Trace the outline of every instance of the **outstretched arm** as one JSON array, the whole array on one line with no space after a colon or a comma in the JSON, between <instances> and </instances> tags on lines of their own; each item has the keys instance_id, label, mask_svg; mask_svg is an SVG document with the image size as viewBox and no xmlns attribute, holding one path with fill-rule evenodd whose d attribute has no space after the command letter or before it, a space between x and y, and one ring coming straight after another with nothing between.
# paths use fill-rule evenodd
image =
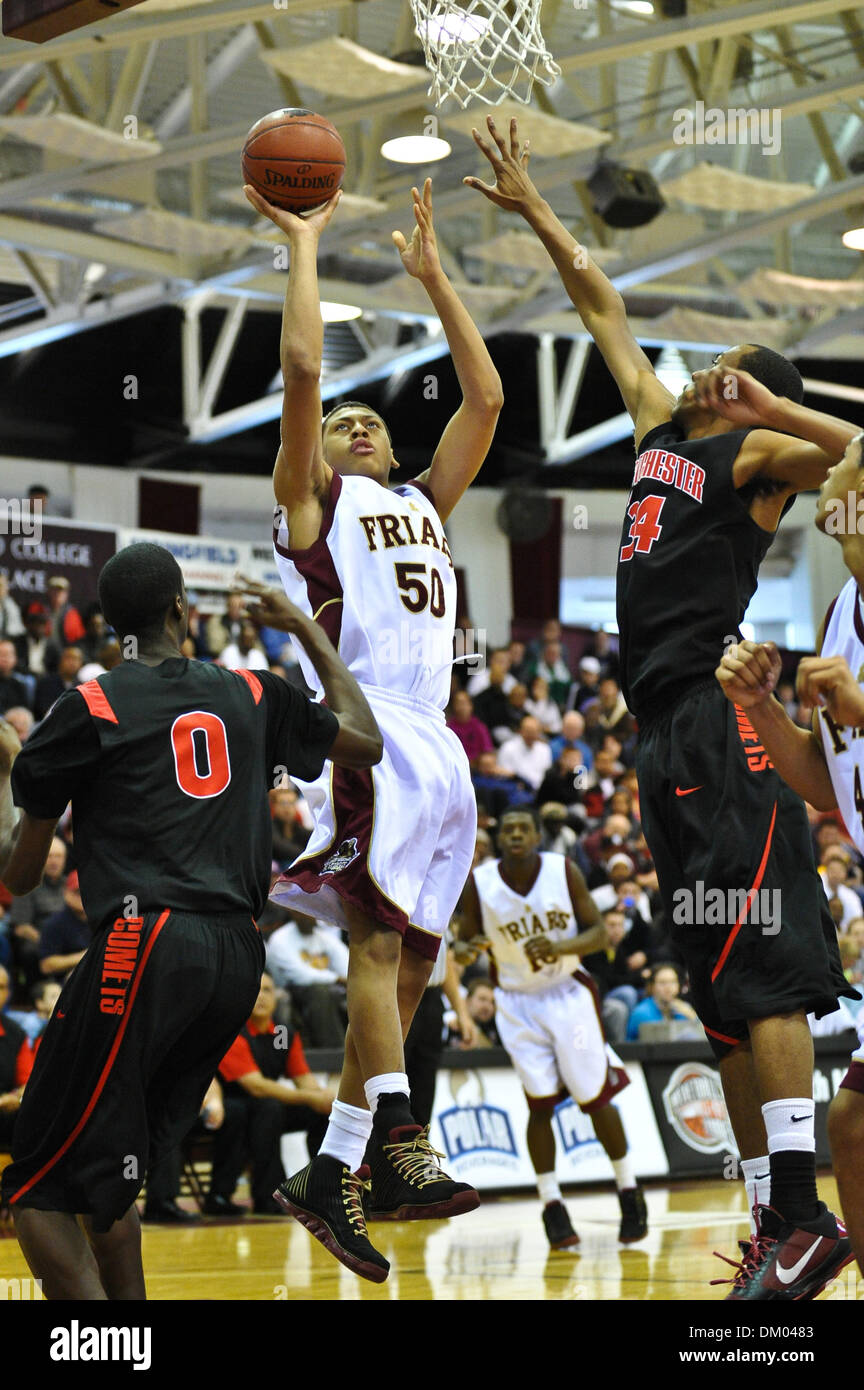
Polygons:
<instances>
[{"instance_id":1,"label":"outstretched arm","mask_svg":"<svg viewBox=\"0 0 864 1390\"><path fill-rule=\"evenodd\" d=\"M487 117L487 126L495 148L473 131L475 143L491 164L497 182L491 186L472 176L462 180L503 209L520 213L545 246L586 329L593 338L617 384L625 406L634 422L637 444L648 430L670 418L675 398L658 380L652 365L630 330L623 299L587 252L564 227L528 177L528 141L520 151L516 119L510 122L509 143L499 134L491 117Z\"/></svg>"},{"instance_id":2,"label":"outstretched arm","mask_svg":"<svg viewBox=\"0 0 864 1390\"><path fill-rule=\"evenodd\" d=\"M409 243L400 231L392 234L407 273L421 281L442 324L462 393L462 403L446 427L437 447L430 468L417 480L427 483L433 494L439 515L445 520L478 472L488 452L503 401L501 382L481 335L440 265L433 226L431 179L426 179L422 197L417 188L412 188L415 227Z\"/></svg>"},{"instance_id":3,"label":"outstretched arm","mask_svg":"<svg viewBox=\"0 0 864 1390\"><path fill-rule=\"evenodd\" d=\"M820 486L830 468L841 459L850 441L860 433L860 427L776 395L745 371L719 364L703 372L694 373L692 389L697 400L724 418L743 427L752 427L736 458L733 475L736 487L740 487L755 476L767 477L785 485L789 494Z\"/></svg>"},{"instance_id":4,"label":"outstretched arm","mask_svg":"<svg viewBox=\"0 0 864 1390\"><path fill-rule=\"evenodd\" d=\"M290 248L290 263L283 311L280 356L284 386L281 425L281 441L273 476L275 501L287 509L289 530L299 522L304 533L314 521L314 540L321 520L321 501L330 482L330 471L324 461L322 448L320 379L323 345L323 325L318 288L317 254L320 235L336 208L341 195L337 193L322 209L307 218L272 206L248 184L243 188L251 205L286 234ZM310 541L308 535L299 537L301 547Z\"/></svg>"}]
</instances>

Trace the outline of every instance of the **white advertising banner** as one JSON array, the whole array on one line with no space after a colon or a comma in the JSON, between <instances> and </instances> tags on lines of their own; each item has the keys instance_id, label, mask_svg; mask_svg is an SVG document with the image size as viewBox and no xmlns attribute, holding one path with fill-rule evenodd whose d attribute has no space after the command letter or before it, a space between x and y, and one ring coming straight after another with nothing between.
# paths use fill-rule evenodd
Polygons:
<instances>
[{"instance_id":1,"label":"white advertising banner","mask_svg":"<svg viewBox=\"0 0 864 1390\"><path fill-rule=\"evenodd\" d=\"M227 590L235 587L237 571L246 572L252 578L259 578L258 573L252 573L252 545L228 539L193 536L136 528L118 528L118 549L137 542L148 541L165 546L174 556L180 566L187 588L194 590Z\"/></svg>"}]
</instances>

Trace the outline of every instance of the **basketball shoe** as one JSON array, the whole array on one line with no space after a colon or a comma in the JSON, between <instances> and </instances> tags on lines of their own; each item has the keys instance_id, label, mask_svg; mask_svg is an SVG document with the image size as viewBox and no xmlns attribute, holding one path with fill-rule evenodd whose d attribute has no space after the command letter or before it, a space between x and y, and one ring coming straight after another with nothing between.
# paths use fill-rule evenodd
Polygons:
<instances>
[{"instance_id":1,"label":"basketball shoe","mask_svg":"<svg viewBox=\"0 0 864 1390\"><path fill-rule=\"evenodd\" d=\"M474 1210L480 1205L479 1195L470 1185L452 1180L439 1166L437 1160L442 1157L430 1144L427 1130L415 1124L397 1126L389 1130L376 1123L365 1155L372 1173L370 1187L364 1202L366 1217L371 1220L403 1221L447 1218Z\"/></svg>"},{"instance_id":2,"label":"basketball shoe","mask_svg":"<svg viewBox=\"0 0 864 1390\"><path fill-rule=\"evenodd\" d=\"M787 1220L771 1206L757 1207L758 1232L747 1253L743 1255L739 1274L733 1281L733 1288L726 1299L750 1301L810 1301L855 1257L844 1226L821 1201L814 1221L798 1224Z\"/></svg>"},{"instance_id":3,"label":"basketball shoe","mask_svg":"<svg viewBox=\"0 0 864 1390\"><path fill-rule=\"evenodd\" d=\"M545 1231L551 1250L559 1250L577 1246L580 1242L580 1238L573 1228L570 1219L569 1214L563 1202L556 1200L546 1204L542 1214Z\"/></svg>"},{"instance_id":4,"label":"basketball shoe","mask_svg":"<svg viewBox=\"0 0 864 1390\"><path fill-rule=\"evenodd\" d=\"M621 1212L621 1219L618 1238L620 1244L629 1244L640 1240L647 1234L648 1228L647 1207L643 1191L638 1186L619 1191L618 1195Z\"/></svg>"},{"instance_id":5,"label":"basketball shoe","mask_svg":"<svg viewBox=\"0 0 864 1390\"><path fill-rule=\"evenodd\" d=\"M338 1260L355 1274L376 1283L387 1280L390 1264L369 1242L363 1210L363 1194L368 1187L369 1169L362 1166L355 1174L340 1160L328 1155L319 1155L280 1186L272 1196L282 1210L293 1216Z\"/></svg>"}]
</instances>

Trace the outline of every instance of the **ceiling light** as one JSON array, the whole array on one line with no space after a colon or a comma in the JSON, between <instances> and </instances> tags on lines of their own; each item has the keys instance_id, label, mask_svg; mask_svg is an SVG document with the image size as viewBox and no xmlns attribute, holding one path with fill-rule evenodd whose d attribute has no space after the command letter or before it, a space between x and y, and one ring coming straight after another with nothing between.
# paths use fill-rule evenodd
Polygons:
<instances>
[{"instance_id":1,"label":"ceiling light","mask_svg":"<svg viewBox=\"0 0 864 1390\"><path fill-rule=\"evenodd\" d=\"M419 135L399 137L386 141L381 147L380 153L390 161L405 164L423 164L442 159L451 154L451 145L446 141L436 137Z\"/></svg>"},{"instance_id":2,"label":"ceiling light","mask_svg":"<svg viewBox=\"0 0 864 1390\"><path fill-rule=\"evenodd\" d=\"M654 6L651 0L611 0L612 7L617 10L638 14L649 15L654 13Z\"/></svg>"},{"instance_id":3,"label":"ceiling light","mask_svg":"<svg viewBox=\"0 0 864 1390\"><path fill-rule=\"evenodd\" d=\"M330 301L321 301L320 307L323 323L332 323L348 321L362 317L363 311L359 306Z\"/></svg>"},{"instance_id":4,"label":"ceiling light","mask_svg":"<svg viewBox=\"0 0 864 1390\"><path fill-rule=\"evenodd\" d=\"M845 232L842 237L842 242L848 249L859 250L864 250L864 226Z\"/></svg>"}]
</instances>

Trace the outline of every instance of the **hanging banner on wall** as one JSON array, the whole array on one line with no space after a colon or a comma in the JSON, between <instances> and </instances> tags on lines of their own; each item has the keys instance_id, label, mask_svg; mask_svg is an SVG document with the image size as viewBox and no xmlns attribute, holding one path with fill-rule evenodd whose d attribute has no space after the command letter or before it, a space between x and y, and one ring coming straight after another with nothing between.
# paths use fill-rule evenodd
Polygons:
<instances>
[{"instance_id":1,"label":"hanging banner on wall","mask_svg":"<svg viewBox=\"0 0 864 1390\"><path fill-rule=\"evenodd\" d=\"M97 600L98 577L102 567L115 552L118 544L116 528L81 524L70 521L40 519L37 525L29 528L30 534L0 534L0 571L8 580L10 593L24 612L33 601L48 605L49 579L61 576L69 580L69 601L81 612Z\"/></svg>"}]
</instances>

